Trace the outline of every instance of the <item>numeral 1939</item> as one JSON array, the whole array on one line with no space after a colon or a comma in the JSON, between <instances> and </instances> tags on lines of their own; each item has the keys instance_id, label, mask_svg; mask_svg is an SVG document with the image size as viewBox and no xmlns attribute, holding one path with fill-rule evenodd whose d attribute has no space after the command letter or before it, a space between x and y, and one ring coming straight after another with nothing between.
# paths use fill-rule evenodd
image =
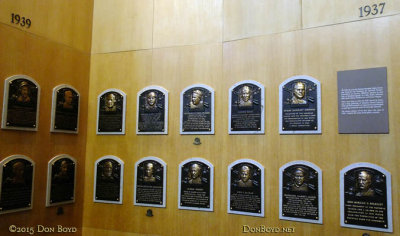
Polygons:
<instances>
[{"instance_id":1,"label":"numeral 1939","mask_svg":"<svg viewBox=\"0 0 400 236\"><path fill-rule=\"evenodd\" d=\"M22 26L20 27L25 27L30 28L30 27L32 23L30 19L29 18L21 17L20 15L12 13L11 16L11 23L13 23Z\"/></svg>"},{"instance_id":2,"label":"numeral 1939","mask_svg":"<svg viewBox=\"0 0 400 236\"><path fill-rule=\"evenodd\" d=\"M371 15L383 14L384 9L385 5L385 2L381 2L383 3L376 4L370 5L372 6L367 5L359 8L360 12L360 18L366 16L364 17Z\"/></svg>"}]
</instances>

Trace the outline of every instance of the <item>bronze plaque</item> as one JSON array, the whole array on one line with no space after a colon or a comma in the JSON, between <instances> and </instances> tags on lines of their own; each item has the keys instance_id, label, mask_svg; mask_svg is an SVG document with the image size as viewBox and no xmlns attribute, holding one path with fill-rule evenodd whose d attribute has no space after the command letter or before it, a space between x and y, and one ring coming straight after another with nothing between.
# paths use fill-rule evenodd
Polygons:
<instances>
[{"instance_id":1,"label":"bronze plaque","mask_svg":"<svg viewBox=\"0 0 400 236\"><path fill-rule=\"evenodd\" d=\"M264 133L264 87L260 84L254 81L247 81L235 85L230 89L229 132L231 134L260 134Z\"/></svg>"},{"instance_id":2,"label":"bronze plaque","mask_svg":"<svg viewBox=\"0 0 400 236\"><path fill-rule=\"evenodd\" d=\"M280 169L280 219L299 221L313 223L322 223L322 195L322 189L321 172L319 168L312 164L304 161L296 161L286 165Z\"/></svg>"},{"instance_id":3,"label":"bronze plaque","mask_svg":"<svg viewBox=\"0 0 400 236\"><path fill-rule=\"evenodd\" d=\"M3 123L3 128L31 129L36 130L37 128L37 118L39 95L39 89L37 85L33 82L31 80L27 79L22 76L15 79L10 80L6 86L8 86L7 107L6 114L6 118L5 127Z\"/></svg>"},{"instance_id":4,"label":"bronze plaque","mask_svg":"<svg viewBox=\"0 0 400 236\"><path fill-rule=\"evenodd\" d=\"M165 182L166 182L165 178L166 174L165 165L161 160L154 158L146 158L137 163L136 170L136 176L135 199L135 205L150 206L161 207L165 207Z\"/></svg>"},{"instance_id":5,"label":"bronze plaque","mask_svg":"<svg viewBox=\"0 0 400 236\"><path fill-rule=\"evenodd\" d=\"M182 92L181 96L181 134L213 134L214 128L213 124L214 120L213 111L214 94L212 88L204 85L194 85L187 88Z\"/></svg>"},{"instance_id":6,"label":"bronze plaque","mask_svg":"<svg viewBox=\"0 0 400 236\"><path fill-rule=\"evenodd\" d=\"M75 180L75 169L76 167L74 161L68 158L61 158L53 163L51 166L52 171L51 174L50 195L49 204L56 204L66 202L70 202L74 200Z\"/></svg>"},{"instance_id":7,"label":"bronze plaque","mask_svg":"<svg viewBox=\"0 0 400 236\"><path fill-rule=\"evenodd\" d=\"M213 203L213 166L208 162L202 159L198 158L192 158L187 161L183 162L180 166L179 200L179 209L201 210L208 211L213 211L212 201Z\"/></svg>"},{"instance_id":8,"label":"bronze plaque","mask_svg":"<svg viewBox=\"0 0 400 236\"><path fill-rule=\"evenodd\" d=\"M146 90L139 94L138 99L138 123L137 134L161 134L165 133L166 129L167 101L167 96L166 91L164 92L154 87L154 88Z\"/></svg>"},{"instance_id":9,"label":"bronze plaque","mask_svg":"<svg viewBox=\"0 0 400 236\"><path fill-rule=\"evenodd\" d=\"M73 89L68 87L64 87L56 91L56 105L55 109L53 129L56 131L77 131L78 127L79 100L79 96L77 92Z\"/></svg>"},{"instance_id":10,"label":"bronze plaque","mask_svg":"<svg viewBox=\"0 0 400 236\"><path fill-rule=\"evenodd\" d=\"M122 174L122 169L120 163L113 159L108 158L104 159L97 163L96 170L96 181L95 200L99 202L120 202L120 194L122 190L121 188Z\"/></svg>"},{"instance_id":11,"label":"bronze plaque","mask_svg":"<svg viewBox=\"0 0 400 236\"><path fill-rule=\"evenodd\" d=\"M359 164L354 164L341 171L341 188L342 226L355 228L366 229L388 232L392 232L391 196L391 180L390 173L380 167L367 163L363 163Z\"/></svg>"},{"instance_id":12,"label":"bronze plaque","mask_svg":"<svg viewBox=\"0 0 400 236\"><path fill-rule=\"evenodd\" d=\"M308 76L295 76L283 82L280 86L280 130L280 134L304 134L321 133L321 122L320 83L316 80Z\"/></svg>"},{"instance_id":13,"label":"bronze plaque","mask_svg":"<svg viewBox=\"0 0 400 236\"><path fill-rule=\"evenodd\" d=\"M97 134L123 134L124 130L125 112L124 113L125 105L125 96L117 91L109 91L104 93L99 97L98 108L98 125Z\"/></svg>"},{"instance_id":14,"label":"bronze plaque","mask_svg":"<svg viewBox=\"0 0 400 236\"><path fill-rule=\"evenodd\" d=\"M229 167L229 185L228 213L241 214L245 215L260 216L264 216L264 186L263 179L264 175L262 166L255 162L251 160L246 160L237 162Z\"/></svg>"},{"instance_id":15,"label":"bronze plaque","mask_svg":"<svg viewBox=\"0 0 400 236\"><path fill-rule=\"evenodd\" d=\"M34 168L33 163L25 159L21 158L15 158L7 162L2 166L3 170L2 175L1 189L0 204L0 213L4 212L13 211L17 211L23 209L30 208L32 203L32 196L33 178Z\"/></svg>"}]
</instances>

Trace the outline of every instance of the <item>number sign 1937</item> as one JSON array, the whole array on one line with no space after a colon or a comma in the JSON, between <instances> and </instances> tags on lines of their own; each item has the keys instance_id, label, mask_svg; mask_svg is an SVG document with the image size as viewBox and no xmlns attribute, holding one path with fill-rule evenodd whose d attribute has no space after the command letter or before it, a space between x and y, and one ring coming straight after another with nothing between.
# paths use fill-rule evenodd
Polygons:
<instances>
[{"instance_id":1,"label":"number sign 1937","mask_svg":"<svg viewBox=\"0 0 400 236\"><path fill-rule=\"evenodd\" d=\"M382 3L370 5L363 6L359 8L360 14L359 18L364 17L371 15L383 14L384 9L385 5L385 2L382 2Z\"/></svg>"}]
</instances>

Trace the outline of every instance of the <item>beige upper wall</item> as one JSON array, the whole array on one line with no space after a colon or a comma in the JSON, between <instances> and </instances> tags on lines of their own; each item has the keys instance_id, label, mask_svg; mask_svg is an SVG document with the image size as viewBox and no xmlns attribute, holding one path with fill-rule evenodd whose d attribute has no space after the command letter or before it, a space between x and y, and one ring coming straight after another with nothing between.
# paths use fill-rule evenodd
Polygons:
<instances>
[{"instance_id":1,"label":"beige upper wall","mask_svg":"<svg viewBox=\"0 0 400 236\"><path fill-rule=\"evenodd\" d=\"M301 0L231 0L227 1L224 1L223 16L224 33L223 37L224 41L228 41L263 35L274 33L290 31L301 29Z\"/></svg>"},{"instance_id":2,"label":"beige upper wall","mask_svg":"<svg viewBox=\"0 0 400 236\"><path fill-rule=\"evenodd\" d=\"M51 40L80 50L86 52L90 52L91 46L92 12L93 0L13 0L0 0L0 22L22 30ZM22 27L18 25L11 23L11 14L13 13L30 19L32 23L30 28Z\"/></svg>"},{"instance_id":3,"label":"beige upper wall","mask_svg":"<svg viewBox=\"0 0 400 236\"><path fill-rule=\"evenodd\" d=\"M95 0L94 3L93 26L93 30L92 53L103 53L117 51L125 51L141 49L147 49L152 48L153 26L153 11L154 5L153 0L118 0L114 1L104 0Z\"/></svg>"},{"instance_id":4,"label":"beige upper wall","mask_svg":"<svg viewBox=\"0 0 400 236\"><path fill-rule=\"evenodd\" d=\"M303 0L302 3L303 27L308 28L347 22L360 20L364 20L378 17L391 15L400 13L400 1L392 0L357 0L353 1L343 0L328 1L314 0ZM370 14L366 17L366 13L363 13L363 17L360 17L360 12L359 8L366 6L371 6L372 11L371 12L375 13L373 5L376 4L378 12L376 15ZM382 14L380 14L382 7L378 5L381 3L385 3Z\"/></svg>"}]
</instances>

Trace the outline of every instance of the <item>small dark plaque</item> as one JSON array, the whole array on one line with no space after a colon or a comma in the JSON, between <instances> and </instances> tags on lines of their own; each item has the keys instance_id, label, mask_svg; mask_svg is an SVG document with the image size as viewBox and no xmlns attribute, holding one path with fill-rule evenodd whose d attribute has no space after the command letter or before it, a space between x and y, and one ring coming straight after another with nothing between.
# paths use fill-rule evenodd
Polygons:
<instances>
[{"instance_id":1,"label":"small dark plaque","mask_svg":"<svg viewBox=\"0 0 400 236\"><path fill-rule=\"evenodd\" d=\"M100 202L105 202L120 203L122 202L121 195L122 191L121 187L122 175L122 170L123 168L119 162L113 159L109 158L105 158L96 164L96 170L95 193L95 201Z\"/></svg>"},{"instance_id":2,"label":"small dark plaque","mask_svg":"<svg viewBox=\"0 0 400 236\"><path fill-rule=\"evenodd\" d=\"M294 76L284 82L280 85L280 134L296 134L317 133L321 133L320 110L320 83L316 80L308 76Z\"/></svg>"},{"instance_id":3,"label":"small dark plaque","mask_svg":"<svg viewBox=\"0 0 400 236\"><path fill-rule=\"evenodd\" d=\"M78 129L78 124L79 102L79 94L73 89L69 87L62 87L55 90L53 99L56 99L55 104L54 120L52 126L52 131L60 132L67 131L71 131L75 133Z\"/></svg>"},{"instance_id":4,"label":"small dark plaque","mask_svg":"<svg viewBox=\"0 0 400 236\"><path fill-rule=\"evenodd\" d=\"M8 212L23 210L31 208L32 200L33 177L34 171L34 166L32 162L26 159L19 156L15 157L12 157L1 166L2 170L1 192L0 201L0 214Z\"/></svg>"},{"instance_id":5,"label":"small dark plaque","mask_svg":"<svg viewBox=\"0 0 400 236\"><path fill-rule=\"evenodd\" d=\"M108 90L99 96L98 107L98 123L97 134L124 134L125 130L125 124L124 126L125 120L125 95L122 91L112 90Z\"/></svg>"},{"instance_id":6,"label":"small dark plaque","mask_svg":"<svg viewBox=\"0 0 400 236\"><path fill-rule=\"evenodd\" d=\"M310 163L302 161L289 163L280 169L280 182L281 186L280 195L280 219L308 222L311 223L318 223L322 224L322 195L322 188L321 173L320 169Z\"/></svg>"},{"instance_id":7,"label":"small dark plaque","mask_svg":"<svg viewBox=\"0 0 400 236\"><path fill-rule=\"evenodd\" d=\"M75 179L75 162L69 158L61 158L52 163L51 164L51 176L50 191L50 195L48 205L53 205L63 203L72 202L74 201Z\"/></svg>"},{"instance_id":8,"label":"small dark plaque","mask_svg":"<svg viewBox=\"0 0 400 236\"><path fill-rule=\"evenodd\" d=\"M229 130L229 134L251 134L264 133L264 87L257 82L253 81L244 81L234 85L230 90Z\"/></svg>"},{"instance_id":9,"label":"small dark plaque","mask_svg":"<svg viewBox=\"0 0 400 236\"><path fill-rule=\"evenodd\" d=\"M138 125L137 130L137 134L167 134L166 125L167 120L168 102L168 94L166 90L156 86L152 86L144 89L138 95L138 112L137 123Z\"/></svg>"},{"instance_id":10,"label":"small dark plaque","mask_svg":"<svg viewBox=\"0 0 400 236\"><path fill-rule=\"evenodd\" d=\"M178 209L188 209L195 210L212 211L213 209L213 166L208 162L200 158L192 158L180 164L180 176L179 197L179 202Z\"/></svg>"},{"instance_id":11,"label":"small dark plaque","mask_svg":"<svg viewBox=\"0 0 400 236\"><path fill-rule=\"evenodd\" d=\"M263 167L259 164L251 160L241 160L230 165L229 168L228 185L229 183L228 196L228 213L229 213L258 216L264 217L264 185L263 180L264 176Z\"/></svg>"},{"instance_id":12,"label":"small dark plaque","mask_svg":"<svg viewBox=\"0 0 400 236\"><path fill-rule=\"evenodd\" d=\"M392 232L391 198L390 175L388 172L381 168L371 164L365 164L361 163L352 165L341 171L341 193L342 221L342 226L355 228L376 230L379 231Z\"/></svg>"},{"instance_id":13,"label":"small dark plaque","mask_svg":"<svg viewBox=\"0 0 400 236\"><path fill-rule=\"evenodd\" d=\"M161 207L165 207L165 198L166 168L165 163L161 160L157 158L153 157L150 157L142 159L136 163L136 172L135 195L135 205L148 206Z\"/></svg>"},{"instance_id":14,"label":"small dark plaque","mask_svg":"<svg viewBox=\"0 0 400 236\"><path fill-rule=\"evenodd\" d=\"M37 124L39 101L39 96L40 92L39 87L34 81L26 76L14 76L6 80L5 86L6 92L6 98L4 102L3 121L2 128L11 129L33 130L37 130Z\"/></svg>"},{"instance_id":15,"label":"small dark plaque","mask_svg":"<svg viewBox=\"0 0 400 236\"><path fill-rule=\"evenodd\" d=\"M213 89L207 86L203 85L193 85L183 90L181 97L181 134L214 134L214 107L214 93Z\"/></svg>"}]
</instances>

